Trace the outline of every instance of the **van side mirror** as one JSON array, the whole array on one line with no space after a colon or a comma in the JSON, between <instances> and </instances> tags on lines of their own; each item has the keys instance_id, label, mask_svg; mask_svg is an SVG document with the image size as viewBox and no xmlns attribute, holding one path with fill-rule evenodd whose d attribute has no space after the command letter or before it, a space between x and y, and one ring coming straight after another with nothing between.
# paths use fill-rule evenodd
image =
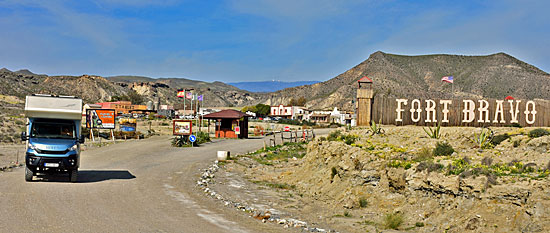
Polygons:
<instances>
[{"instance_id":1,"label":"van side mirror","mask_svg":"<svg viewBox=\"0 0 550 233\"><path fill-rule=\"evenodd\" d=\"M29 139L28 138L26 134L26 132L21 132L21 141L25 141Z\"/></svg>"},{"instance_id":2,"label":"van side mirror","mask_svg":"<svg viewBox=\"0 0 550 233\"><path fill-rule=\"evenodd\" d=\"M80 137L78 141L78 142L82 144L83 143L85 142L85 137Z\"/></svg>"}]
</instances>

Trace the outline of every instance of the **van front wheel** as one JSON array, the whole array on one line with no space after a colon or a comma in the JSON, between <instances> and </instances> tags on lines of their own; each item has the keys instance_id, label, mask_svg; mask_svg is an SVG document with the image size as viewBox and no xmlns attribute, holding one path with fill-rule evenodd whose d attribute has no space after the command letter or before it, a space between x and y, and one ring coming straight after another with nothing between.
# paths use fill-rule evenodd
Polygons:
<instances>
[{"instance_id":1,"label":"van front wheel","mask_svg":"<svg viewBox=\"0 0 550 233\"><path fill-rule=\"evenodd\" d=\"M78 170L76 169L74 170L69 171L69 176L70 182L74 183L77 182Z\"/></svg>"},{"instance_id":2,"label":"van front wheel","mask_svg":"<svg viewBox=\"0 0 550 233\"><path fill-rule=\"evenodd\" d=\"M29 167L25 167L25 181L29 182L32 181L34 174L34 173Z\"/></svg>"}]
</instances>

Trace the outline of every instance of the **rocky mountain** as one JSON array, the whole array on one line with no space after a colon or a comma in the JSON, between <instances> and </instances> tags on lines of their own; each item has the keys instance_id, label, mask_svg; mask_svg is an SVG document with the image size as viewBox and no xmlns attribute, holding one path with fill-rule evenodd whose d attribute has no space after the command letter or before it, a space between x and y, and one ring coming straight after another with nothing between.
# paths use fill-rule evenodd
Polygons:
<instances>
[{"instance_id":1,"label":"rocky mountain","mask_svg":"<svg viewBox=\"0 0 550 233\"><path fill-rule=\"evenodd\" d=\"M356 81L366 75L373 80L373 87L377 95L410 98L453 98L453 91L455 97L482 97L502 99L509 95L521 99L532 99L537 98L550 99L550 75L535 67L504 53L499 53L486 56L436 55L408 56L389 54L378 51L374 53L366 60L356 66L332 79L321 83L290 88L267 94L263 103L271 104L288 103L291 98L305 97L308 101L307 106L312 109L324 109L336 106L348 110L353 110L352 101L355 97L357 85ZM441 77L450 75L454 76L454 85L442 82Z\"/></svg>"},{"instance_id":2,"label":"rocky mountain","mask_svg":"<svg viewBox=\"0 0 550 233\"><path fill-rule=\"evenodd\" d=\"M288 88L299 86L308 85L314 84L320 81L299 81L293 82L273 81L261 81L257 82L243 82L227 83L240 89L252 92L271 92L278 91L283 89Z\"/></svg>"},{"instance_id":3,"label":"rocky mountain","mask_svg":"<svg viewBox=\"0 0 550 233\"><path fill-rule=\"evenodd\" d=\"M163 78L155 79L146 77L132 76L120 76L104 78L99 76L88 75L76 76L56 76L38 75L26 70L22 70L14 72L4 68L0 70L0 95L7 96L14 96L22 100L27 95L35 93L62 95L69 95L81 97L87 103L91 103L109 101L115 96L124 96L133 91L139 94L143 97L144 103L159 98L162 104L183 104L183 100L176 98L177 89L194 89L194 93L204 94L204 100L203 105L215 107L222 106L240 106L259 101L261 96L253 93L247 92L221 82L215 82L211 83L179 78Z\"/></svg>"}]
</instances>

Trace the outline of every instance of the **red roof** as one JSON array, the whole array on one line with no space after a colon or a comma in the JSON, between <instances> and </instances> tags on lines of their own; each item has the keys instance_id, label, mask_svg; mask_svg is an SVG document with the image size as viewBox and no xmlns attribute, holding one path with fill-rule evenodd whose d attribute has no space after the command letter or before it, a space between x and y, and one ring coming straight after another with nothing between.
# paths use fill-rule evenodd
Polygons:
<instances>
[{"instance_id":1,"label":"red roof","mask_svg":"<svg viewBox=\"0 0 550 233\"><path fill-rule=\"evenodd\" d=\"M513 100L515 99L511 96L508 96L504 99L507 100Z\"/></svg>"},{"instance_id":2,"label":"red roof","mask_svg":"<svg viewBox=\"0 0 550 233\"><path fill-rule=\"evenodd\" d=\"M373 83L373 81L369 78L366 76L362 77L362 78L358 80L358 82L362 82Z\"/></svg>"},{"instance_id":3,"label":"red roof","mask_svg":"<svg viewBox=\"0 0 550 233\"><path fill-rule=\"evenodd\" d=\"M240 111L230 109L226 109L219 112L208 114L203 116L203 118L210 119L239 119L243 117L252 117Z\"/></svg>"}]
</instances>

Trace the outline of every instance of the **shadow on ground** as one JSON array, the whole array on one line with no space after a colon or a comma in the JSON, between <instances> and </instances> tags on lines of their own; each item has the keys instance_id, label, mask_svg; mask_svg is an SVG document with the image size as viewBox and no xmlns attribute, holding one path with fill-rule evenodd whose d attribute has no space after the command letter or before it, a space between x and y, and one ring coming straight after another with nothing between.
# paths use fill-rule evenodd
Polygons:
<instances>
[{"instance_id":1,"label":"shadow on ground","mask_svg":"<svg viewBox=\"0 0 550 233\"><path fill-rule=\"evenodd\" d=\"M77 183L91 183L104 181L111 180L127 180L137 178L127 170L82 170L78 172L78 179ZM68 174L45 174L37 176L38 179L35 181L58 182L69 182L69 178Z\"/></svg>"}]
</instances>

